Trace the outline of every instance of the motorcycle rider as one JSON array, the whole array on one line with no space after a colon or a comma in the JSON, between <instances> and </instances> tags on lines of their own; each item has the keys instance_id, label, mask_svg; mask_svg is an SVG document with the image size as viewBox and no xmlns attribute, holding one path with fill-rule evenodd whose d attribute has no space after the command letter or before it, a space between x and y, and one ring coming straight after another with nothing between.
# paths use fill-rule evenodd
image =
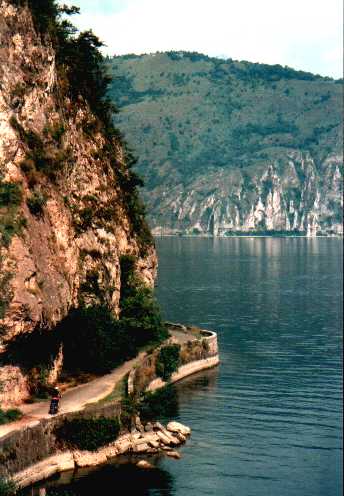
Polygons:
<instances>
[{"instance_id":1,"label":"motorcycle rider","mask_svg":"<svg viewBox=\"0 0 344 496\"><path fill-rule=\"evenodd\" d=\"M59 388L57 387L55 387L53 391L51 400L50 404L50 408L49 412L50 414L54 414L58 413L59 407L59 402L61 398L61 394Z\"/></svg>"}]
</instances>

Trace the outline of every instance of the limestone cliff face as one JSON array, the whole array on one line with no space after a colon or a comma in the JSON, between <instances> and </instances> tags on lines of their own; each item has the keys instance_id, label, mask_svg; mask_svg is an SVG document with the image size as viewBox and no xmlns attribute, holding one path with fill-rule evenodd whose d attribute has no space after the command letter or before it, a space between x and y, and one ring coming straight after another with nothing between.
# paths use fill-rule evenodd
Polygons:
<instances>
[{"instance_id":1,"label":"limestone cliff face","mask_svg":"<svg viewBox=\"0 0 344 496\"><path fill-rule=\"evenodd\" d=\"M56 67L54 50L49 40L36 33L30 11L26 8L18 8L5 1L0 1L0 179L2 185L15 184L20 199L15 206L0 204L1 239L0 272L0 285L2 306L0 344L6 344L19 334L29 333L38 327L50 330L66 315L71 307L77 306L81 294L84 299L106 302L116 315L119 310L120 284L119 258L124 253L138 256L138 269L145 283L153 286L157 261L152 243L143 250L132 223L116 173L116 167L125 170L125 155L120 142L116 148L116 157L110 156L106 151L107 142L95 117L81 96L76 104L63 95L61 78Z\"/></svg>"},{"instance_id":2,"label":"limestone cliff face","mask_svg":"<svg viewBox=\"0 0 344 496\"><path fill-rule=\"evenodd\" d=\"M342 192L343 164L341 155L329 154L317 168L311 155L298 152L290 152L281 159L263 164L256 168L252 174L249 168L244 171L236 169L227 171L222 169L213 174L195 180L185 188L177 186L174 191L161 192L162 200L159 211L164 212L164 225L159 225L157 219L153 219L153 233L160 234L184 233L223 236L239 233L259 232L266 233L277 231L288 233L304 234L308 236L325 235L338 235L343 233L342 214L343 203Z\"/></svg>"}]
</instances>

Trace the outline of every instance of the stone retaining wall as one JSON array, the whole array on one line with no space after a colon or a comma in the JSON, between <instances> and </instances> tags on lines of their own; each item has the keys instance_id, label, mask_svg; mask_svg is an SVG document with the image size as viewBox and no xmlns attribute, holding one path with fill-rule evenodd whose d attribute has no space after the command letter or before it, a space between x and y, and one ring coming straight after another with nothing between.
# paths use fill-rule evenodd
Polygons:
<instances>
[{"instance_id":1,"label":"stone retaining wall","mask_svg":"<svg viewBox=\"0 0 344 496\"><path fill-rule=\"evenodd\" d=\"M197 361L191 362L187 364L180 367L176 373L172 374L171 378L170 383L174 383L184 378L193 374L209 368L213 368L219 364L219 359L218 355L213 357L207 358ZM149 384L146 390L152 392L163 387L168 384L160 378L156 378Z\"/></svg>"},{"instance_id":2,"label":"stone retaining wall","mask_svg":"<svg viewBox=\"0 0 344 496\"><path fill-rule=\"evenodd\" d=\"M217 336L215 332L184 326L180 324L174 324L168 323L169 329L184 333L190 336L190 340L182 344L180 349L181 365L178 370L171 376L170 383L176 382L187 376L195 373L215 366L219 364L219 360ZM144 357L139 365L130 372L128 380L128 394L141 394L146 391L153 391L166 385L167 384L156 375L156 362L160 348L148 356ZM198 336L192 339L192 331Z\"/></svg>"},{"instance_id":3,"label":"stone retaining wall","mask_svg":"<svg viewBox=\"0 0 344 496\"><path fill-rule=\"evenodd\" d=\"M9 477L40 461L57 453L58 451L58 444L55 432L66 420L71 420L77 418L117 417L120 415L121 407L120 401L118 400L102 405L91 405L82 411L64 414L34 422L31 425L24 428L10 433L0 439L0 476Z\"/></svg>"}]
</instances>

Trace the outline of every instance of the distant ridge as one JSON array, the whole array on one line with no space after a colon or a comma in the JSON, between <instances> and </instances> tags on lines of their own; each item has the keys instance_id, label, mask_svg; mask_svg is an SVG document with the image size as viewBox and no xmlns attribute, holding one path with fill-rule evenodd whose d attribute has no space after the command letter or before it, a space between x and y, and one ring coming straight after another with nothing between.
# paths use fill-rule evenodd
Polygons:
<instances>
[{"instance_id":1,"label":"distant ridge","mask_svg":"<svg viewBox=\"0 0 344 496\"><path fill-rule=\"evenodd\" d=\"M343 170L342 147L342 81L282 66L221 59L193 52L170 52L145 55L129 55L107 58L108 67L115 79L110 91L110 96L121 111L116 118L116 123L140 158L136 169L145 177L144 197L148 207L149 218L155 233L174 233L226 235L243 232L268 233L337 234L342 232L342 182Z\"/></svg>"}]
</instances>

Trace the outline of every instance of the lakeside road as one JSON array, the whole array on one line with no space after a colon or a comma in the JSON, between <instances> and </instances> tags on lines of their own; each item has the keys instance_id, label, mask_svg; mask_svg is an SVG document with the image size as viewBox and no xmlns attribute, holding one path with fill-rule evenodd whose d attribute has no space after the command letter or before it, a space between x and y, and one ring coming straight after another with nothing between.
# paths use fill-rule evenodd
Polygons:
<instances>
[{"instance_id":1,"label":"lakeside road","mask_svg":"<svg viewBox=\"0 0 344 496\"><path fill-rule=\"evenodd\" d=\"M86 383L69 389L64 393L60 402L60 409L57 415L61 415L66 413L78 411L84 409L87 404L98 402L110 394L116 386L133 367L145 356L145 352L141 352L140 354L115 369L110 373ZM0 438L13 431L27 427L40 420L51 417L48 412L50 403L50 399L37 403L20 405L20 409L24 415L21 420L0 426Z\"/></svg>"},{"instance_id":2,"label":"lakeside road","mask_svg":"<svg viewBox=\"0 0 344 496\"><path fill-rule=\"evenodd\" d=\"M124 377L146 354L146 352L141 352L134 358L126 362L109 373L86 383L67 389L63 394L60 403L60 408L59 412L56 416L72 412L83 410L88 404L97 402L107 397ZM48 412L50 403L50 399L30 404L23 404L18 406L24 415L20 420L6 424L0 426L0 438L13 431L34 425L39 421L46 418L51 418ZM169 332L172 340L181 344L196 338L190 333L173 330Z\"/></svg>"}]
</instances>

